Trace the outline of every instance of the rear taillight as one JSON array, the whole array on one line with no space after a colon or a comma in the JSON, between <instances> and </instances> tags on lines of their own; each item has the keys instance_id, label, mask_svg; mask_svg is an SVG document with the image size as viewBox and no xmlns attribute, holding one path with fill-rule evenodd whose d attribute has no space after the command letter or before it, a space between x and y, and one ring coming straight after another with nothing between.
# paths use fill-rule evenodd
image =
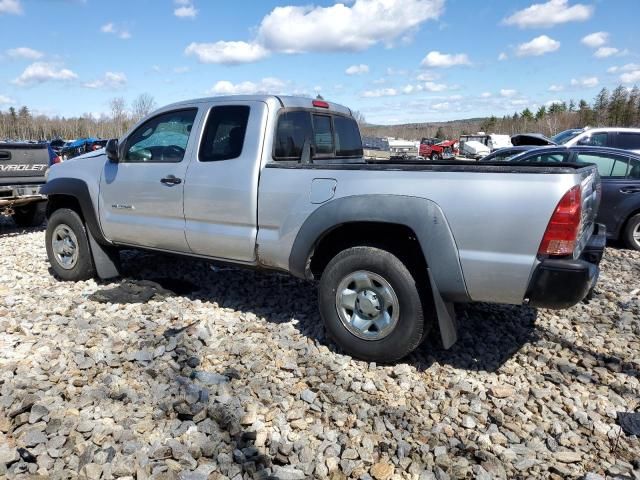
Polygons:
<instances>
[{"instance_id":1,"label":"rear taillight","mask_svg":"<svg viewBox=\"0 0 640 480\"><path fill-rule=\"evenodd\" d=\"M539 255L550 255L561 256L572 255L577 242L581 224L581 187L578 185L567 191L558 204L549 222L538 251Z\"/></svg>"},{"instance_id":2,"label":"rear taillight","mask_svg":"<svg viewBox=\"0 0 640 480\"><path fill-rule=\"evenodd\" d=\"M58 155L56 155L53 159L52 164L57 164L62 163L62 160L60 156Z\"/></svg>"},{"instance_id":3,"label":"rear taillight","mask_svg":"<svg viewBox=\"0 0 640 480\"><path fill-rule=\"evenodd\" d=\"M329 108L329 106L328 102L320 100L313 100L312 104L314 107L325 108Z\"/></svg>"}]
</instances>

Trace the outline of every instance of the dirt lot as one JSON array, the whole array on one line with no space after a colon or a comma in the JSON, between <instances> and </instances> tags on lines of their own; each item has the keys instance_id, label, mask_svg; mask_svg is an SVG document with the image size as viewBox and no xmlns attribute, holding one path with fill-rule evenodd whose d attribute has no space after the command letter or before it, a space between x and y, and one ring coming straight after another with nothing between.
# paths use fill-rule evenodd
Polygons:
<instances>
[{"instance_id":1,"label":"dirt lot","mask_svg":"<svg viewBox=\"0 0 640 480\"><path fill-rule=\"evenodd\" d=\"M640 253L608 248L596 297L590 304L559 312L483 304L459 308L461 340L451 351L443 351L434 335L415 354L394 365L384 366L357 361L339 353L325 337L317 312L314 285L280 275L230 269L211 269L208 264L145 253L126 253L126 283L60 283L49 274L42 230L18 232L9 221L0 221L0 477L32 477L233 479L254 478L410 479L485 478L640 478L640 440L620 432L616 414L640 410Z\"/></svg>"}]
</instances>

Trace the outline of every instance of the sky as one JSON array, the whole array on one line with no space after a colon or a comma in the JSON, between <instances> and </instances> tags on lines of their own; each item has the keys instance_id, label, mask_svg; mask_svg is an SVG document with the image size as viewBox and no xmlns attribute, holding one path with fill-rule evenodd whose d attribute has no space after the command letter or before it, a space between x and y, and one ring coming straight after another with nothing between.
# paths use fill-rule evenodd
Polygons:
<instances>
[{"instance_id":1,"label":"sky","mask_svg":"<svg viewBox=\"0 0 640 480\"><path fill-rule=\"evenodd\" d=\"M0 0L0 110L26 105L35 113L64 116L108 114L110 98L122 97L129 103L141 93L151 94L159 106L180 100L219 95L265 93L321 96L362 112L369 123L381 124L442 121L512 113L558 101L583 98L591 102L601 88L640 84L640 34L636 24L640 13L640 0L342 0L304 0Z\"/></svg>"}]
</instances>

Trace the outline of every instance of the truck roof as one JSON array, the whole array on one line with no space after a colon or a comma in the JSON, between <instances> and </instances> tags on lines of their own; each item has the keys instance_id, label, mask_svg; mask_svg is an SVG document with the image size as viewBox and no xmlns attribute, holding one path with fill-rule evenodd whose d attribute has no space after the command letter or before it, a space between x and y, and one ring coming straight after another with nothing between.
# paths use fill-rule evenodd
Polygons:
<instances>
[{"instance_id":1,"label":"truck roof","mask_svg":"<svg viewBox=\"0 0 640 480\"><path fill-rule=\"evenodd\" d=\"M344 114L352 116L352 112L348 107L332 102L324 100L318 100L328 104L328 108L318 107L314 107L313 102L318 101L309 97L262 94L258 95L232 95L212 97L207 97L177 102L163 107L157 111L183 106L193 105L195 103L221 102L230 103L236 101L260 101L271 104L275 107L288 108L316 108Z\"/></svg>"}]
</instances>

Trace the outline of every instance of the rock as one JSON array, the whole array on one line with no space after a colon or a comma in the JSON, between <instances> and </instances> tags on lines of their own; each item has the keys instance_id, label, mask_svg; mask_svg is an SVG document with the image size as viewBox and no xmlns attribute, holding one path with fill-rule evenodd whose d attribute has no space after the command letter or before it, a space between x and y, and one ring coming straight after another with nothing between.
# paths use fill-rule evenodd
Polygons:
<instances>
[{"instance_id":1,"label":"rock","mask_svg":"<svg viewBox=\"0 0 640 480\"><path fill-rule=\"evenodd\" d=\"M507 386L492 386L489 390L490 395L496 398L501 398L499 399L511 397L515 394L515 390L511 387Z\"/></svg>"},{"instance_id":2,"label":"rock","mask_svg":"<svg viewBox=\"0 0 640 480\"><path fill-rule=\"evenodd\" d=\"M44 406L36 404L32 406L29 416L29 424L33 424L41 420L41 419L49 414L49 410Z\"/></svg>"},{"instance_id":3,"label":"rock","mask_svg":"<svg viewBox=\"0 0 640 480\"><path fill-rule=\"evenodd\" d=\"M380 462L374 464L371 468L369 472L372 477L376 480L390 480L393 475L395 470L393 465L386 462Z\"/></svg>"},{"instance_id":4,"label":"rock","mask_svg":"<svg viewBox=\"0 0 640 480\"><path fill-rule=\"evenodd\" d=\"M16 448L0 440L0 465L12 463L19 460L20 457Z\"/></svg>"},{"instance_id":5,"label":"rock","mask_svg":"<svg viewBox=\"0 0 640 480\"><path fill-rule=\"evenodd\" d=\"M469 429L472 429L476 427L476 421L471 416L467 415L465 415L462 420L462 426Z\"/></svg>"},{"instance_id":6,"label":"rock","mask_svg":"<svg viewBox=\"0 0 640 480\"><path fill-rule=\"evenodd\" d=\"M554 453L555 459L563 463L575 463L580 462L582 458L582 454L580 452L568 451L558 451Z\"/></svg>"},{"instance_id":7,"label":"rock","mask_svg":"<svg viewBox=\"0 0 640 480\"><path fill-rule=\"evenodd\" d=\"M316 398L316 394L310 390L309 389L305 389L301 394L301 399L306 402L310 404L314 402Z\"/></svg>"},{"instance_id":8,"label":"rock","mask_svg":"<svg viewBox=\"0 0 640 480\"><path fill-rule=\"evenodd\" d=\"M276 466L273 471L273 475L280 480L303 480L307 478L304 472L296 469L292 467L284 467Z\"/></svg>"}]
</instances>

